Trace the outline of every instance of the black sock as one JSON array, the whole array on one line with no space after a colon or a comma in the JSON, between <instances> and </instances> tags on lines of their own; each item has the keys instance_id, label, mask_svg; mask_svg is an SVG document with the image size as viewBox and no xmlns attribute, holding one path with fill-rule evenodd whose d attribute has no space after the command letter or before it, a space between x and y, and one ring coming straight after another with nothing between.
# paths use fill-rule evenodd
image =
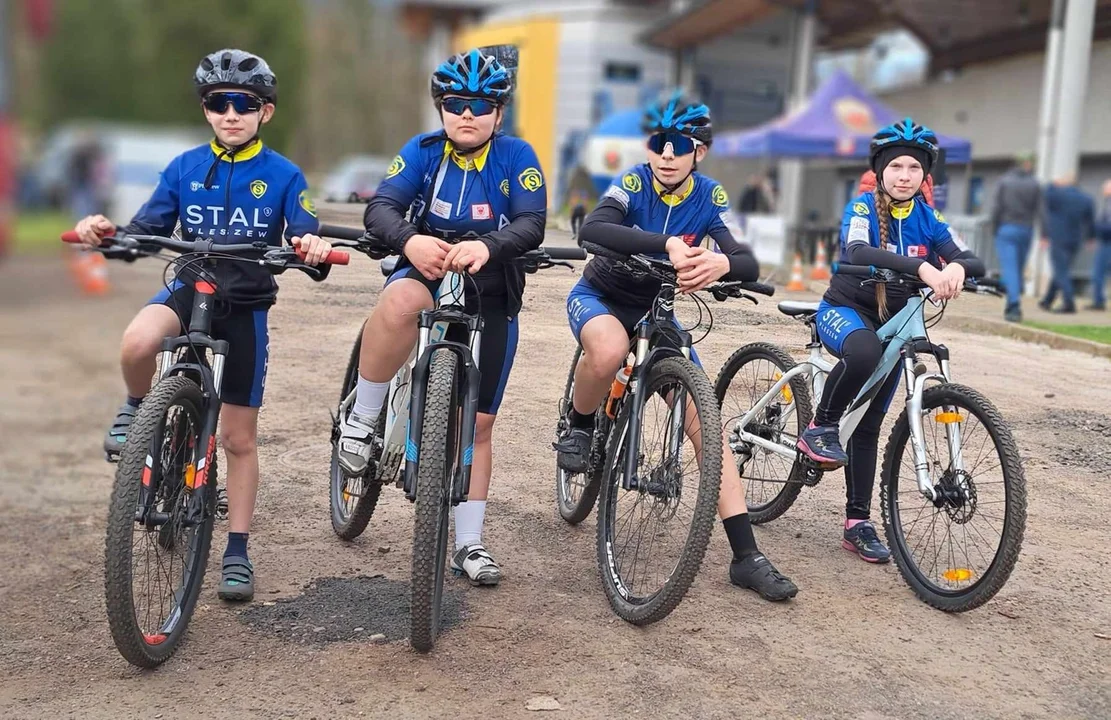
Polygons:
<instances>
[{"instance_id":1,"label":"black sock","mask_svg":"<svg viewBox=\"0 0 1111 720\"><path fill-rule=\"evenodd\" d=\"M227 548L224 555L225 557L232 556L236 556L247 557L247 548L249 533L241 533L229 532Z\"/></svg>"},{"instance_id":2,"label":"black sock","mask_svg":"<svg viewBox=\"0 0 1111 720\"><path fill-rule=\"evenodd\" d=\"M749 516L747 512L727 518L722 521L735 561L759 552L753 533Z\"/></svg>"},{"instance_id":3,"label":"black sock","mask_svg":"<svg viewBox=\"0 0 1111 720\"><path fill-rule=\"evenodd\" d=\"M135 397L128 395L126 402L130 406L137 409L140 405L143 399L142 397Z\"/></svg>"},{"instance_id":4,"label":"black sock","mask_svg":"<svg viewBox=\"0 0 1111 720\"><path fill-rule=\"evenodd\" d=\"M594 414L585 415L572 408L570 415L570 426L576 428L592 428L594 425Z\"/></svg>"}]
</instances>

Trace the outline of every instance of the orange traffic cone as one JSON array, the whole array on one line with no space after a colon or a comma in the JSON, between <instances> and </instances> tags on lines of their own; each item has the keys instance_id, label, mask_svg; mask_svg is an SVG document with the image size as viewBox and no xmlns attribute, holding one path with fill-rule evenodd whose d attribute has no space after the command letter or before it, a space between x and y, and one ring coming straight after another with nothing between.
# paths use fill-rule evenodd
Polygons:
<instances>
[{"instance_id":1,"label":"orange traffic cone","mask_svg":"<svg viewBox=\"0 0 1111 720\"><path fill-rule=\"evenodd\" d=\"M801 258L800 254L796 252L794 258L791 277L786 289L790 291L805 291L806 287L804 283L803 276Z\"/></svg>"},{"instance_id":2,"label":"orange traffic cone","mask_svg":"<svg viewBox=\"0 0 1111 720\"><path fill-rule=\"evenodd\" d=\"M78 286L85 294L94 295L106 295L110 289L107 271L107 262L101 253L81 248L75 248L70 259L70 269Z\"/></svg>"},{"instance_id":3,"label":"orange traffic cone","mask_svg":"<svg viewBox=\"0 0 1111 720\"><path fill-rule=\"evenodd\" d=\"M817 245L816 260L815 265L812 269L810 276L811 280L828 280L831 276L826 248L824 242L819 241Z\"/></svg>"}]
</instances>

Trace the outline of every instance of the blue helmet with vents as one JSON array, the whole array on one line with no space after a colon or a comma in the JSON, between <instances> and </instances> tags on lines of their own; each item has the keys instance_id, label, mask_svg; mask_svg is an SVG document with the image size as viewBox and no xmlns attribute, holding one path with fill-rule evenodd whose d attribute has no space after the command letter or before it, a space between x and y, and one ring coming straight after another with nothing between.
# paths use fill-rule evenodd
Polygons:
<instances>
[{"instance_id":1,"label":"blue helmet with vents","mask_svg":"<svg viewBox=\"0 0 1111 720\"><path fill-rule=\"evenodd\" d=\"M650 103L645 109L641 129L648 134L671 132L678 132L683 135L697 140L708 147L712 141L712 127L709 108L704 104L685 98L680 91L675 91L666 101Z\"/></svg>"},{"instance_id":2,"label":"blue helmet with vents","mask_svg":"<svg viewBox=\"0 0 1111 720\"><path fill-rule=\"evenodd\" d=\"M437 106L445 95L454 95L484 99L503 105L509 102L512 96L511 78L509 72L495 57L484 54L479 49L474 49L455 55L439 65L431 76L431 95Z\"/></svg>"},{"instance_id":3,"label":"blue helmet with vents","mask_svg":"<svg viewBox=\"0 0 1111 720\"><path fill-rule=\"evenodd\" d=\"M882 173L883 167L898 154L895 149L907 149L909 154L919 157L927 175L939 158L939 147L937 135L929 128L915 123L911 118L907 118L880 129L873 137L870 143L870 165L879 177ZM878 159L885 161L877 163Z\"/></svg>"}]
</instances>

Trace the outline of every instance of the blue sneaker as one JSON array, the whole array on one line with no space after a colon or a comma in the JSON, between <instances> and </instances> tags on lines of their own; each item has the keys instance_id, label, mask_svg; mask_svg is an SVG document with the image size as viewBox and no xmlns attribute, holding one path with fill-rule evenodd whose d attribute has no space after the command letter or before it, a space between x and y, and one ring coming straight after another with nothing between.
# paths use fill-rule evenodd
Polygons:
<instances>
[{"instance_id":1,"label":"blue sneaker","mask_svg":"<svg viewBox=\"0 0 1111 720\"><path fill-rule=\"evenodd\" d=\"M820 464L840 467L846 465L848 461L847 454L841 446L839 438L839 429L835 426L816 426L813 421L808 428L799 436L796 447L808 457Z\"/></svg>"},{"instance_id":2,"label":"blue sneaker","mask_svg":"<svg viewBox=\"0 0 1111 720\"><path fill-rule=\"evenodd\" d=\"M842 545L845 549L855 553L863 560L867 562L880 564L888 562L890 558L890 551L880 540L872 523L868 521L858 522L854 527L844 529Z\"/></svg>"}]
</instances>

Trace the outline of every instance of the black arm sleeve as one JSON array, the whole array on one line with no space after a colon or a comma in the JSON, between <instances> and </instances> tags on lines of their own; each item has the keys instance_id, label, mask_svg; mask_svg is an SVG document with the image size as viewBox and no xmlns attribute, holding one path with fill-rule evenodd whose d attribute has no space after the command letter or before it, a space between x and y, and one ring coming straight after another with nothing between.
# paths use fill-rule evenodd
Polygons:
<instances>
[{"instance_id":1,"label":"black arm sleeve","mask_svg":"<svg viewBox=\"0 0 1111 720\"><path fill-rule=\"evenodd\" d=\"M751 250L748 246L737 241L726 227L720 226L710 231L709 235L728 258L731 269L724 279L732 281L751 282L759 279L759 264Z\"/></svg>"},{"instance_id":2,"label":"black arm sleeve","mask_svg":"<svg viewBox=\"0 0 1111 720\"><path fill-rule=\"evenodd\" d=\"M856 265L872 266L891 270L912 275L917 275L919 267L924 261L920 259L905 257L889 251L874 247L862 242L855 242L848 245L846 253L846 259L849 264Z\"/></svg>"},{"instance_id":3,"label":"black arm sleeve","mask_svg":"<svg viewBox=\"0 0 1111 720\"><path fill-rule=\"evenodd\" d=\"M505 262L537 248L542 244L545 234L546 214L541 212L524 212L517 216L504 228L484 235L479 238L488 248L492 260Z\"/></svg>"},{"instance_id":4,"label":"black arm sleeve","mask_svg":"<svg viewBox=\"0 0 1111 720\"><path fill-rule=\"evenodd\" d=\"M409 238L418 233L417 228L412 224L405 220L404 214L406 209L398 206L396 202L389 199L382 195L377 195L370 200L364 213L364 226L369 233L382 241L392 249L399 253L403 252L404 245Z\"/></svg>"},{"instance_id":5,"label":"black arm sleeve","mask_svg":"<svg viewBox=\"0 0 1111 720\"><path fill-rule=\"evenodd\" d=\"M938 254L948 262L959 264L964 267L967 278L976 278L986 276L986 268L982 260L977 257L969 250L962 250L953 240L947 240L937 247Z\"/></svg>"},{"instance_id":6,"label":"black arm sleeve","mask_svg":"<svg viewBox=\"0 0 1111 720\"><path fill-rule=\"evenodd\" d=\"M654 252L666 252L666 243L669 236L628 227L622 224L626 215L626 210L617 200L607 197L602 200L586 218L578 236L583 242L595 244L625 255Z\"/></svg>"}]
</instances>

